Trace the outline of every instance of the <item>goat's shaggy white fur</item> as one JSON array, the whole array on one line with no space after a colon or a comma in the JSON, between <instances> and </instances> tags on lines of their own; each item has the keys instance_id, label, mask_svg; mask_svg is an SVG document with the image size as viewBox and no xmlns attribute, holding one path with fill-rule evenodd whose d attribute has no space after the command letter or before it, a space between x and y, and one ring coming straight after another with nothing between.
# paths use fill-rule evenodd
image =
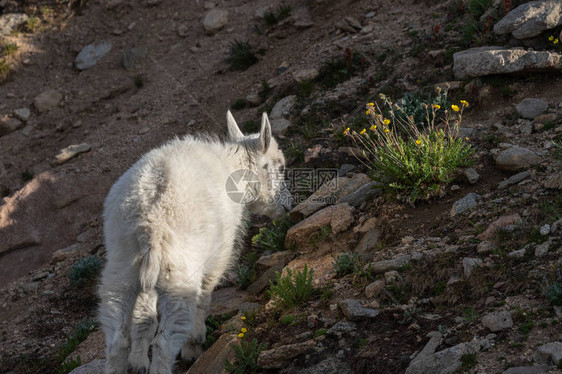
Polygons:
<instances>
[{"instance_id":1,"label":"goat's shaggy white fur","mask_svg":"<svg viewBox=\"0 0 562 374\"><path fill-rule=\"evenodd\" d=\"M107 258L99 291L101 300L99 315L106 341L106 373L126 373L128 366L139 373L162 374L170 374L176 356L181 349L182 357L187 360L195 359L202 351L206 331L205 324L212 292L236 256L236 243L243 231L243 221L248 211L276 218L282 215L288 207L279 205L279 192L286 192L282 179L285 159L271 133L271 126L264 112L260 133L244 137L229 111L227 117L229 137L227 142L189 137L175 140L146 154L115 183L106 199L104 207L104 229ZM259 183L241 180L237 186L242 190L248 190L258 198L250 204L240 204L229 197L225 187L227 179L236 170L247 170L258 177ZM152 361L147 355L152 345Z\"/></svg>"}]
</instances>

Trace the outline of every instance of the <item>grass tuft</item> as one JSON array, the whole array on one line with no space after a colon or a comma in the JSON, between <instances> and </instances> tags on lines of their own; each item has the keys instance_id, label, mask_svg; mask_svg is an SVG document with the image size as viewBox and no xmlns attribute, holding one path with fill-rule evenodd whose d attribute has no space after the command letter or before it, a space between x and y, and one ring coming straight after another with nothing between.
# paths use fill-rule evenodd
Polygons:
<instances>
[{"instance_id":1,"label":"grass tuft","mask_svg":"<svg viewBox=\"0 0 562 374\"><path fill-rule=\"evenodd\" d=\"M246 341L242 340L239 344L233 346L234 353L235 355L234 362L227 360L225 363L225 369L228 373L241 374L250 373L248 374L256 373L259 368L257 361L260 353L267 348L267 344L258 344L257 338L250 341Z\"/></svg>"},{"instance_id":2,"label":"grass tuft","mask_svg":"<svg viewBox=\"0 0 562 374\"><path fill-rule=\"evenodd\" d=\"M101 260L97 255L93 255L88 257L80 259L77 263L72 266L71 271L69 275L70 284L78 287L82 287L91 283L96 280L101 270L102 264Z\"/></svg>"},{"instance_id":3,"label":"grass tuft","mask_svg":"<svg viewBox=\"0 0 562 374\"><path fill-rule=\"evenodd\" d=\"M253 48L251 44L247 42L243 42L238 40L234 40L230 46L230 52L227 61L229 63L232 70L237 70L242 71L246 70L251 66L255 64L259 61L257 57L253 51Z\"/></svg>"}]
</instances>

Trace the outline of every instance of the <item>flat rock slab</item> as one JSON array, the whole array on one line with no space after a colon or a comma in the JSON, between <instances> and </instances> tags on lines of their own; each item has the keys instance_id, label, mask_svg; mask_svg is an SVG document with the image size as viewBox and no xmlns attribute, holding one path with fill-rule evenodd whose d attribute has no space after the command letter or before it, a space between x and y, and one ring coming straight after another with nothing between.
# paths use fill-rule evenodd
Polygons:
<instances>
[{"instance_id":1,"label":"flat rock slab","mask_svg":"<svg viewBox=\"0 0 562 374\"><path fill-rule=\"evenodd\" d=\"M483 240L488 240L492 239L496 232L506 226L511 225L518 225L522 223L522 217L518 214L511 214L513 215L502 216L492 223L485 231L478 235L478 239Z\"/></svg>"},{"instance_id":2,"label":"flat rock slab","mask_svg":"<svg viewBox=\"0 0 562 374\"><path fill-rule=\"evenodd\" d=\"M377 274L384 273L392 270L396 270L400 268L405 265L410 263L411 257L410 255L404 255L390 260L386 260L375 262L369 264L371 271Z\"/></svg>"},{"instance_id":3,"label":"flat rock slab","mask_svg":"<svg viewBox=\"0 0 562 374\"><path fill-rule=\"evenodd\" d=\"M81 70L85 70L95 66L98 61L104 56L111 51L112 47L112 43L108 41L103 41L97 44L90 44L84 47L81 51L77 56L75 60L75 65L77 69Z\"/></svg>"},{"instance_id":4,"label":"flat rock slab","mask_svg":"<svg viewBox=\"0 0 562 374\"><path fill-rule=\"evenodd\" d=\"M104 372L105 368L105 360L97 359L92 361L78 367L74 369L69 373L71 374L99 374Z\"/></svg>"},{"instance_id":5,"label":"flat rock slab","mask_svg":"<svg viewBox=\"0 0 562 374\"><path fill-rule=\"evenodd\" d=\"M521 5L511 11L495 24L493 29L496 34L503 35L511 33L516 39L523 39L533 37L538 35L545 30L554 28L562 24L562 3L558 0L542 0L538 1L531 1Z\"/></svg>"},{"instance_id":6,"label":"flat rock slab","mask_svg":"<svg viewBox=\"0 0 562 374\"><path fill-rule=\"evenodd\" d=\"M561 362L562 358L562 342L551 342L538 347L537 352L544 357L549 357L552 362L557 365Z\"/></svg>"},{"instance_id":7,"label":"flat rock slab","mask_svg":"<svg viewBox=\"0 0 562 374\"><path fill-rule=\"evenodd\" d=\"M369 308L362 306L359 300L350 299L346 299L339 302L339 305L343 313L349 320L354 321L365 319L369 319L377 317L380 313L379 310Z\"/></svg>"},{"instance_id":8,"label":"flat rock slab","mask_svg":"<svg viewBox=\"0 0 562 374\"><path fill-rule=\"evenodd\" d=\"M530 177L530 173L525 171L516 174L505 180L499 183L497 188L500 189L504 189L510 186L518 183Z\"/></svg>"},{"instance_id":9,"label":"flat rock slab","mask_svg":"<svg viewBox=\"0 0 562 374\"><path fill-rule=\"evenodd\" d=\"M507 74L528 71L556 71L562 69L562 55L555 52L545 51L529 51L522 49L506 49L502 47L492 46L490 47L478 47L455 53L453 56L454 60L453 72L457 79L465 79L479 77L494 74Z\"/></svg>"},{"instance_id":10,"label":"flat rock slab","mask_svg":"<svg viewBox=\"0 0 562 374\"><path fill-rule=\"evenodd\" d=\"M86 143L75 145L71 145L61 150L58 155L55 156L55 164L58 165L63 163L77 156L82 153L89 152L91 149L91 145Z\"/></svg>"},{"instance_id":11,"label":"flat rock slab","mask_svg":"<svg viewBox=\"0 0 562 374\"><path fill-rule=\"evenodd\" d=\"M406 370L406 374L432 374L436 373L443 374L454 374L461 365L461 359L463 355L470 354L477 354L480 350L480 342L471 342L469 343L462 343L441 351L435 353L429 356L424 357L418 360L414 359Z\"/></svg>"},{"instance_id":12,"label":"flat rock slab","mask_svg":"<svg viewBox=\"0 0 562 374\"><path fill-rule=\"evenodd\" d=\"M15 29L21 25L29 19L27 15L23 13L9 13L7 14L0 15L0 36L9 35Z\"/></svg>"},{"instance_id":13,"label":"flat rock slab","mask_svg":"<svg viewBox=\"0 0 562 374\"><path fill-rule=\"evenodd\" d=\"M511 171L517 171L528 168L535 165L539 164L541 162L541 158L532 151L528 149L520 147L511 147L501 152L496 158L496 165L499 169Z\"/></svg>"},{"instance_id":14,"label":"flat rock slab","mask_svg":"<svg viewBox=\"0 0 562 374\"><path fill-rule=\"evenodd\" d=\"M537 365L535 366L529 366L513 367L506 370L501 374L547 374L548 370L549 370L549 366L545 365Z\"/></svg>"},{"instance_id":15,"label":"flat rock slab","mask_svg":"<svg viewBox=\"0 0 562 374\"><path fill-rule=\"evenodd\" d=\"M308 351L316 346L316 342L313 340L309 340L302 343L290 344L273 348L262 352L260 354L257 362L259 366L265 369L278 369L283 367L296 357Z\"/></svg>"},{"instance_id":16,"label":"flat rock slab","mask_svg":"<svg viewBox=\"0 0 562 374\"><path fill-rule=\"evenodd\" d=\"M482 319L482 324L492 332L496 332L512 328L513 326L512 316L513 312L511 311L503 311L497 312L486 314Z\"/></svg>"},{"instance_id":17,"label":"flat rock slab","mask_svg":"<svg viewBox=\"0 0 562 374\"><path fill-rule=\"evenodd\" d=\"M212 301L210 310L209 315L216 315L237 313L240 304L248 299L248 294L245 292L240 290L236 287L227 287L214 291L212 295Z\"/></svg>"},{"instance_id":18,"label":"flat rock slab","mask_svg":"<svg viewBox=\"0 0 562 374\"><path fill-rule=\"evenodd\" d=\"M227 360L232 360L234 356L233 346L238 343L240 339L234 334L222 334L219 338L210 348L203 353L189 369L186 374L223 374L226 359Z\"/></svg>"}]
</instances>

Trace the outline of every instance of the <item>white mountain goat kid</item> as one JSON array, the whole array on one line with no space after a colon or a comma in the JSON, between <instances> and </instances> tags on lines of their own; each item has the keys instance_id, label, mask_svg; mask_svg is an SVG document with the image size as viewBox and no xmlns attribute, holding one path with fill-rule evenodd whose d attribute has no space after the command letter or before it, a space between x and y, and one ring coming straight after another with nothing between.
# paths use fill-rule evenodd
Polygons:
<instances>
[{"instance_id":1,"label":"white mountain goat kid","mask_svg":"<svg viewBox=\"0 0 562 374\"><path fill-rule=\"evenodd\" d=\"M273 136L267 114L263 115L260 133L244 136L229 111L227 117L229 139L225 143L188 136L181 140L177 139L146 154L113 185L105 201L104 210L104 229L107 259L99 289L100 299L99 318L105 335L106 349L106 374L127 373L128 367L139 373L162 374L170 374L174 361L181 348L182 359L193 360L201 354L206 332L205 319L209 309L211 294L225 272L237 257L236 244L243 233L244 220L248 212L279 218L289 209L288 192L283 181L285 160ZM152 345L152 361L147 355Z\"/></svg>"}]
</instances>

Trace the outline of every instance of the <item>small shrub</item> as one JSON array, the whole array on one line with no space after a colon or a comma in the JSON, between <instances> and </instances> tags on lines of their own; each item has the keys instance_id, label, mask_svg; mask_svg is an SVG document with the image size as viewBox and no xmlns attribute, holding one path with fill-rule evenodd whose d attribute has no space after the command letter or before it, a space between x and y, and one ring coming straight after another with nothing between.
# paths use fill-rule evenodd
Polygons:
<instances>
[{"instance_id":1,"label":"small shrub","mask_svg":"<svg viewBox=\"0 0 562 374\"><path fill-rule=\"evenodd\" d=\"M100 259L97 255L93 255L88 257L80 259L77 263L72 266L69 278L71 285L80 287L88 284L95 280L98 276L101 270L102 264Z\"/></svg>"},{"instance_id":2,"label":"small shrub","mask_svg":"<svg viewBox=\"0 0 562 374\"><path fill-rule=\"evenodd\" d=\"M39 18L33 16L28 18L25 24L25 27L26 31L31 33L35 31L39 23Z\"/></svg>"},{"instance_id":3,"label":"small shrub","mask_svg":"<svg viewBox=\"0 0 562 374\"><path fill-rule=\"evenodd\" d=\"M319 74L316 81L326 88L332 88L339 84L348 80L362 71L368 66L368 62L359 52L354 52L349 48L345 48L344 56L327 62L322 65L319 71Z\"/></svg>"},{"instance_id":4,"label":"small shrub","mask_svg":"<svg viewBox=\"0 0 562 374\"><path fill-rule=\"evenodd\" d=\"M280 322L283 324L290 325L294 323L295 321L295 316L291 314L287 314L289 315L285 315L280 318Z\"/></svg>"},{"instance_id":5,"label":"small shrub","mask_svg":"<svg viewBox=\"0 0 562 374\"><path fill-rule=\"evenodd\" d=\"M133 81L134 85L138 88L140 88L144 86L144 80L142 75L140 74L138 74L133 77Z\"/></svg>"},{"instance_id":6,"label":"small shrub","mask_svg":"<svg viewBox=\"0 0 562 374\"><path fill-rule=\"evenodd\" d=\"M528 321L519 326L519 331L524 334L527 335L534 327L535 326L533 321Z\"/></svg>"},{"instance_id":7,"label":"small shrub","mask_svg":"<svg viewBox=\"0 0 562 374\"><path fill-rule=\"evenodd\" d=\"M332 271L336 273L336 276L342 276L354 273L358 269L359 263L359 259L357 253L351 253L347 252L340 255L336 258L334 258L335 262L331 262L334 270Z\"/></svg>"},{"instance_id":8,"label":"small shrub","mask_svg":"<svg viewBox=\"0 0 562 374\"><path fill-rule=\"evenodd\" d=\"M251 66L258 62L258 58L253 51L252 45L247 42L243 42L238 40L234 40L230 46L230 53L227 62L229 63L232 70L238 70L242 71L247 70Z\"/></svg>"},{"instance_id":9,"label":"small shrub","mask_svg":"<svg viewBox=\"0 0 562 374\"><path fill-rule=\"evenodd\" d=\"M419 127L424 127L428 121L427 117L428 115L427 107L440 108L435 110L435 117L430 119L438 121L443 117L445 112L449 106L449 102L446 91L441 92L434 97L421 91L417 93L408 93L396 103L401 109L395 113L400 122L407 122L409 118L413 118L413 122Z\"/></svg>"},{"instance_id":10,"label":"small shrub","mask_svg":"<svg viewBox=\"0 0 562 374\"><path fill-rule=\"evenodd\" d=\"M237 282L240 288L243 289L247 288L256 278L256 269L244 264L240 264L236 269Z\"/></svg>"},{"instance_id":11,"label":"small shrub","mask_svg":"<svg viewBox=\"0 0 562 374\"><path fill-rule=\"evenodd\" d=\"M367 113L371 118L370 130L364 129L358 133L347 131L357 145L370 160L362 161L370 170L370 176L377 181L389 192L400 194L403 199L413 204L417 199L426 199L443 195L445 185L451 181L458 169L472 164L470 157L474 152L467 139L460 139L456 137L462 118L462 111L469 104L465 101L461 101L461 106L452 105L451 109L457 114L453 115L447 110L442 125L435 122L440 105L426 106L426 126L420 130L411 116L401 117L396 112L403 112L401 107L392 103L386 96L381 94L381 98L388 109L389 118L385 118L378 106L371 103L367 106Z\"/></svg>"},{"instance_id":12,"label":"small shrub","mask_svg":"<svg viewBox=\"0 0 562 374\"><path fill-rule=\"evenodd\" d=\"M281 276L278 272L276 275L276 284L270 283L270 291L273 296L277 296L282 303L287 307L295 307L307 301L312 297L314 290L312 283L313 275L313 269L308 270L308 266L305 265L302 271L293 272L291 269L287 269L287 276Z\"/></svg>"},{"instance_id":13,"label":"small shrub","mask_svg":"<svg viewBox=\"0 0 562 374\"><path fill-rule=\"evenodd\" d=\"M231 108L234 110L240 110L245 108L247 104L247 102L245 99L239 98L232 103Z\"/></svg>"},{"instance_id":14,"label":"small shrub","mask_svg":"<svg viewBox=\"0 0 562 374\"><path fill-rule=\"evenodd\" d=\"M275 9L271 11L266 11L264 14L264 21L267 26L272 26L287 18L291 15L292 7L288 5L281 5Z\"/></svg>"},{"instance_id":15,"label":"small shrub","mask_svg":"<svg viewBox=\"0 0 562 374\"><path fill-rule=\"evenodd\" d=\"M15 43L7 43L9 44L4 44L3 49L3 53L5 56L9 56L15 53L18 49L19 48L17 44Z\"/></svg>"},{"instance_id":16,"label":"small shrub","mask_svg":"<svg viewBox=\"0 0 562 374\"><path fill-rule=\"evenodd\" d=\"M259 233L252 237L252 245L257 248L265 250L277 251L281 251L285 250L285 236L291 225L290 217L286 216L286 217L279 219L273 221L270 227L260 228Z\"/></svg>"},{"instance_id":17,"label":"small shrub","mask_svg":"<svg viewBox=\"0 0 562 374\"><path fill-rule=\"evenodd\" d=\"M562 283L558 282L553 282L546 290L545 295L549 302L553 305L558 306L562 305Z\"/></svg>"},{"instance_id":18,"label":"small shrub","mask_svg":"<svg viewBox=\"0 0 562 374\"><path fill-rule=\"evenodd\" d=\"M463 373L468 372L477 365L477 359L476 354L472 353L474 354L465 354L461 356L461 366L457 369L456 373Z\"/></svg>"},{"instance_id":19,"label":"small shrub","mask_svg":"<svg viewBox=\"0 0 562 374\"><path fill-rule=\"evenodd\" d=\"M474 309L475 308L469 307L471 308L467 308L463 313L463 317L462 317L467 323L471 324L475 322L479 319L480 316L479 315Z\"/></svg>"},{"instance_id":20,"label":"small shrub","mask_svg":"<svg viewBox=\"0 0 562 374\"><path fill-rule=\"evenodd\" d=\"M257 360L261 351L267 348L267 344L258 344L257 339L253 339L252 341L246 341L242 340L239 344L233 346L234 353L235 355L234 362L226 361L225 364L225 370L230 373L241 374L256 373L260 367L257 364Z\"/></svg>"},{"instance_id":21,"label":"small shrub","mask_svg":"<svg viewBox=\"0 0 562 374\"><path fill-rule=\"evenodd\" d=\"M265 101L269 96L271 93L273 89L267 82L268 81L263 80L261 83L262 86L258 93L258 95L261 99Z\"/></svg>"}]
</instances>

